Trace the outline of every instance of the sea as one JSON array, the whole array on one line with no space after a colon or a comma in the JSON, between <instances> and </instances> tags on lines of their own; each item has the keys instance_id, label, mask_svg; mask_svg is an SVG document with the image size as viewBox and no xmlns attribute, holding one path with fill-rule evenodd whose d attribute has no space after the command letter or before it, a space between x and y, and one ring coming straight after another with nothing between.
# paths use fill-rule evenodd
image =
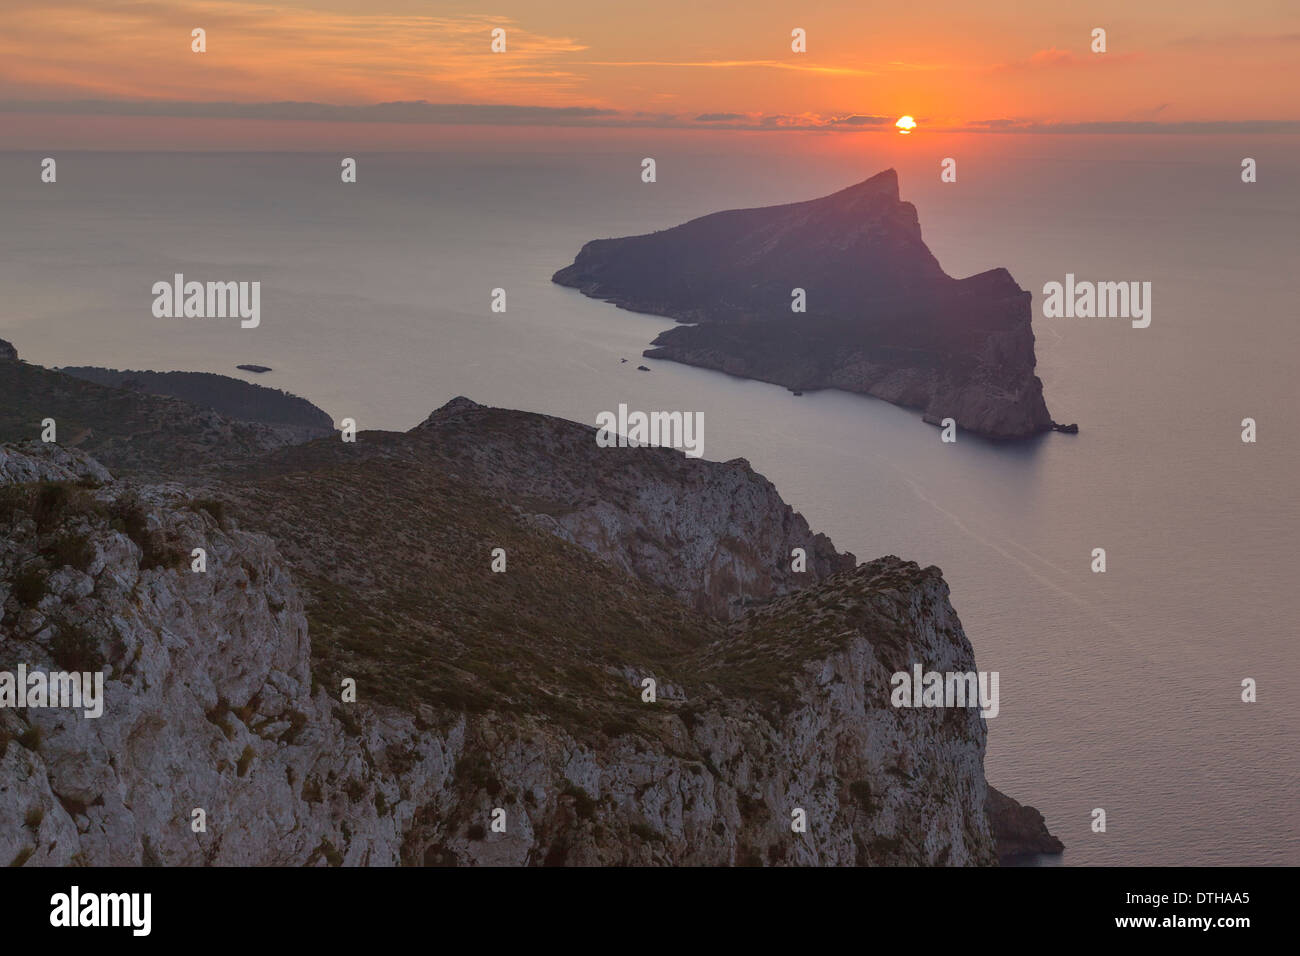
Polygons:
<instances>
[{"instance_id":1,"label":"sea","mask_svg":"<svg viewBox=\"0 0 1300 956\"><path fill-rule=\"evenodd\" d=\"M987 779L1041 812L1068 850L1026 863L1077 865L1300 864L1297 638L1300 523L1300 306L1300 140L1293 136L1168 134L675 132L655 129L484 131L455 127L420 150L369 153L361 123L354 143L315 152L0 151L0 333L31 363L218 372L293 392L362 428L407 430L454 396L592 423L603 409L702 411L706 459L747 458L811 524L862 560L890 553L942 569L981 670L1000 672L1000 712L988 722ZM950 444L915 411L836 390L804 393L640 356L669 320L620 310L549 281L589 239L647 233L714 211L813 199L895 167L904 199L916 204L925 242L953 277L1004 266L1032 296L1039 372L1052 416L1081 430L1001 445L962 432ZM261 281L261 325L242 330L237 319L155 319L151 287L178 274L197 281ZM1081 280L1151 282L1151 325L1142 329L1121 318L1043 318L1043 286L1070 274ZM57 159L57 183L41 183L40 161ZM341 182L342 158L357 160L357 182ZM956 182L941 181L942 160L955 159ZM1242 182L1243 160L1254 159L1258 181ZM642 182L645 157L655 158L656 182ZM235 370L245 362L273 367L262 376ZM1256 442L1241 440L1245 418L1255 420ZM505 311L492 311L495 289L505 290Z\"/></svg>"}]
</instances>

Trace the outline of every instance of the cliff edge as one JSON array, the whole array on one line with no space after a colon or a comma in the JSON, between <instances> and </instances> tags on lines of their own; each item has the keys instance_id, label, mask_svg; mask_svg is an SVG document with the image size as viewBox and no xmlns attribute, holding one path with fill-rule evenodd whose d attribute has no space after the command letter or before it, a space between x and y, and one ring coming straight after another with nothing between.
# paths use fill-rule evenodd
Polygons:
<instances>
[{"instance_id":1,"label":"cliff edge","mask_svg":"<svg viewBox=\"0 0 1300 956\"><path fill-rule=\"evenodd\" d=\"M297 443L177 399L87 382L24 363L0 364L0 434L35 436L46 413L72 441L0 443L0 674L95 670L105 675L102 717L59 708L0 706L0 857L21 865L714 864L990 865L1000 856L1002 819L1029 834L1013 800L994 808L982 770L986 726L977 709L899 710L889 702L889 675L912 665L969 672L976 664L939 571L887 556L861 565L816 532L743 460L715 463L656 448L599 449L590 426L454 399L408 433L375 432ZM807 550L806 571L790 570L794 547ZM807 833L791 831L793 810L806 812ZM505 811L506 829L491 829L494 811Z\"/></svg>"}]
</instances>

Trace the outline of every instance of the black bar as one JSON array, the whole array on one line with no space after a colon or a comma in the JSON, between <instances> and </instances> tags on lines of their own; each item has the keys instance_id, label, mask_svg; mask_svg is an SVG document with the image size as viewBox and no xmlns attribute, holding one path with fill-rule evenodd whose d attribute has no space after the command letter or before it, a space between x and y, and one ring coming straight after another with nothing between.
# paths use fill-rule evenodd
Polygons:
<instances>
[{"instance_id":1,"label":"black bar","mask_svg":"<svg viewBox=\"0 0 1300 956\"><path fill-rule=\"evenodd\" d=\"M1094 938L1129 939L1141 945L1211 941L1222 946L1286 929L1282 907L1296 878L1295 868L1064 868L1040 869L549 869L85 869L5 870L0 885L7 906L6 937L10 942L39 937L126 942L264 944L282 941L296 945L408 939L414 949L472 949L516 940L531 947L589 949L593 939L606 948L688 946L710 936L734 943L746 937L774 943L779 936L804 937L807 948L827 946L844 933L868 949L888 939L918 944L911 952L928 952L935 946L1011 945L1014 940L1065 943ZM52 927L56 894L70 895L75 884L83 907L88 894L149 893L149 934L137 937L131 927ZM1119 925L1124 920L1154 920L1149 925Z\"/></svg>"}]
</instances>

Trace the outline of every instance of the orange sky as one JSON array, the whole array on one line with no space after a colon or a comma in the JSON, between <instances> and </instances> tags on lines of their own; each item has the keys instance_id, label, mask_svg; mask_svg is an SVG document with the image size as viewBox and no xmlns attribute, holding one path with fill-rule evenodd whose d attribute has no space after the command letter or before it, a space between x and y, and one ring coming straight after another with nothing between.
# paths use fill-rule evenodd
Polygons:
<instances>
[{"instance_id":1,"label":"orange sky","mask_svg":"<svg viewBox=\"0 0 1300 956\"><path fill-rule=\"evenodd\" d=\"M1092 123L1300 120L1300 3L1295 0L1040 0L927 0L923 3L660 0L539 0L500 3L485 15L464 4L407 0L9 0L0 32L0 111L9 120L5 146L66 122L68 115L150 112L192 117L204 115L202 104L226 104L210 122L249 120L253 104L302 101L342 106L319 123L379 118L354 108L395 101L456 105L435 111L398 111L382 118L396 122L868 128L892 129L893 118L909 112L930 129ZM1096 55L1089 48L1093 27L1106 28L1108 52ZM795 26L807 31L808 53L792 53L789 34ZM506 28L508 52L492 54L489 31ZM190 52L190 30L207 29L207 53ZM299 108L280 107L269 118L305 119Z\"/></svg>"}]
</instances>

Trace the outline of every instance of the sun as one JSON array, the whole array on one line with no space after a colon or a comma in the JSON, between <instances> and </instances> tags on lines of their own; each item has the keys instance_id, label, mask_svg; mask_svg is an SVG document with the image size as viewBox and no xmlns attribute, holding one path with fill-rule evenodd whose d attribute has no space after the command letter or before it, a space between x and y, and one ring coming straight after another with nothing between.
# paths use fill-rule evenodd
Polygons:
<instances>
[{"instance_id":1,"label":"sun","mask_svg":"<svg viewBox=\"0 0 1300 956\"><path fill-rule=\"evenodd\" d=\"M901 134L906 135L910 133L917 125L913 117L909 115L904 115L898 119L895 125Z\"/></svg>"}]
</instances>

